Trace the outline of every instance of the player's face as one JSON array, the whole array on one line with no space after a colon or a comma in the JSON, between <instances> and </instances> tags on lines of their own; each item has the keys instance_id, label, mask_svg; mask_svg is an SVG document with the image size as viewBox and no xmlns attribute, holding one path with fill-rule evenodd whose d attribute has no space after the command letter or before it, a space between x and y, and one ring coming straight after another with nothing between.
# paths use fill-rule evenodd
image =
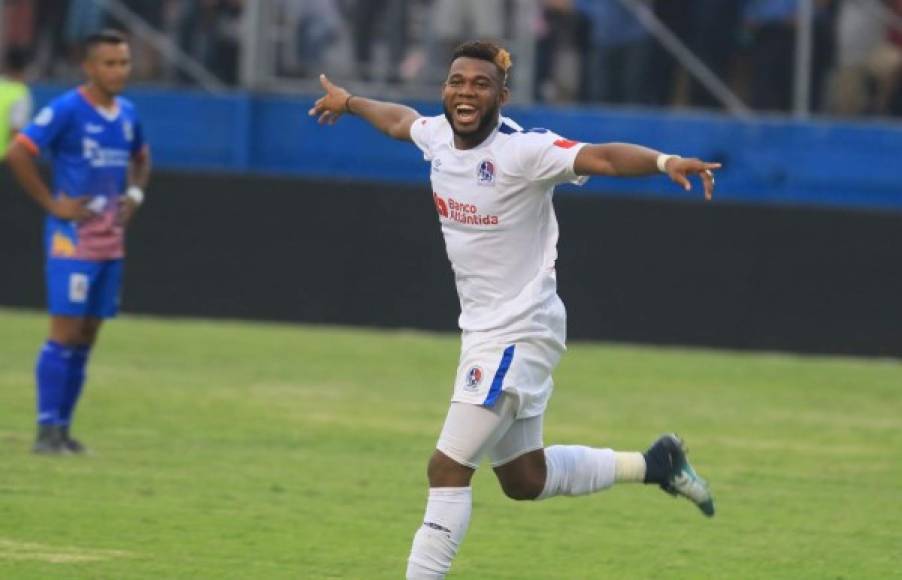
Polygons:
<instances>
[{"instance_id":1,"label":"player's face","mask_svg":"<svg viewBox=\"0 0 902 580\"><path fill-rule=\"evenodd\" d=\"M129 46L125 43L112 44L105 43L94 46L88 54L83 66L85 73L90 81L100 89L109 94L116 95L124 90L131 72L131 60Z\"/></svg>"},{"instance_id":2,"label":"player's face","mask_svg":"<svg viewBox=\"0 0 902 580\"><path fill-rule=\"evenodd\" d=\"M450 67L447 79L443 86L443 106L445 115L457 136L465 137L487 136L497 122L500 106L507 100L508 90L503 84L498 68L492 63L477 58L461 57L454 60Z\"/></svg>"}]
</instances>

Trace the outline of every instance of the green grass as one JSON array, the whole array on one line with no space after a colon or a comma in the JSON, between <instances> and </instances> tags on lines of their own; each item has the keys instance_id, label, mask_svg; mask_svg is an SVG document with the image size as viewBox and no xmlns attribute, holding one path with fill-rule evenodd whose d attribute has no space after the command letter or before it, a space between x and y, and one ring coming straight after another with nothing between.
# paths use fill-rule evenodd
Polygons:
<instances>
[{"instance_id":1,"label":"green grass","mask_svg":"<svg viewBox=\"0 0 902 580\"><path fill-rule=\"evenodd\" d=\"M90 457L37 457L28 452L33 434L33 359L47 327L44 314L0 309L0 578L176 579L401 578L412 535L421 520L425 494L425 466L444 416L458 353L455 335L124 317L107 325L93 359L75 430L95 451ZM472 526L452 571L452 578L504 579L849 579L902 577L902 365L898 361L731 353L579 343L572 345L556 375L557 390L546 418L546 440L643 450L661 431L676 430L687 438L696 468L712 482L720 510L714 520L703 518L692 505L648 487L624 485L594 496L521 504L503 498L488 468L476 474Z\"/></svg>"}]
</instances>

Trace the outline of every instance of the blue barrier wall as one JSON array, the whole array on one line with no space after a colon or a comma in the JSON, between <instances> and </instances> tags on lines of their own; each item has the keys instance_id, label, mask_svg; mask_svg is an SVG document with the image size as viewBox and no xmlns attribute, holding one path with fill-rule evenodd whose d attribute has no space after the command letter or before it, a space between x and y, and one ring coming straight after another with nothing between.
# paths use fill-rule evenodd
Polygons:
<instances>
[{"instance_id":1,"label":"blue barrier wall","mask_svg":"<svg viewBox=\"0 0 902 580\"><path fill-rule=\"evenodd\" d=\"M749 123L714 114L610 110L599 108L510 107L505 113L524 127L545 127L573 139L585 141L623 141L641 143L661 150L723 162L725 166L718 178L717 199L735 202L902 210L902 124L881 122L842 123L817 121L802 123L773 118ZM135 88L127 95L137 104L158 166L172 169L248 172L402 183L426 182L428 171L414 145L389 140L357 118L347 118L332 127L320 127L306 114L314 99L308 96L288 97L235 94L217 97L195 92ZM677 198L686 196L676 185L660 177L630 180L595 178L582 188L571 188L579 193ZM39 107L64 88L52 86L37 86L34 93ZM438 105L434 103L415 105L423 114L438 114Z\"/></svg>"}]
</instances>

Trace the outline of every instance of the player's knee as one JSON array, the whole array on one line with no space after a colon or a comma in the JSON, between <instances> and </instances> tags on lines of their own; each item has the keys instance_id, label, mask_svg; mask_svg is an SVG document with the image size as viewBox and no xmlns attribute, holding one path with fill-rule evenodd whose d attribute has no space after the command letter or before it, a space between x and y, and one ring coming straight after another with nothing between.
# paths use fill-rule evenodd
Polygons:
<instances>
[{"instance_id":1,"label":"player's knee","mask_svg":"<svg viewBox=\"0 0 902 580\"><path fill-rule=\"evenodd\" d=\"M449 457L437 450L430 459L427 469L427 476L429 481L430 487L459 487L468 486L474 470L458 463Z\"/></svg>"},{"instance_id":2,"label":"player's knee","mask_svg":"<svg viewBox=\"0 0 902 580\"><path fill-rule=\"evenodd\" d=\"M503 491L508 498L518 501L527 501L536 499L541 493L544 487L544 481L540 481L536 478L523 478L515 480L499 480Z\"/></svg>"}]
</instances>

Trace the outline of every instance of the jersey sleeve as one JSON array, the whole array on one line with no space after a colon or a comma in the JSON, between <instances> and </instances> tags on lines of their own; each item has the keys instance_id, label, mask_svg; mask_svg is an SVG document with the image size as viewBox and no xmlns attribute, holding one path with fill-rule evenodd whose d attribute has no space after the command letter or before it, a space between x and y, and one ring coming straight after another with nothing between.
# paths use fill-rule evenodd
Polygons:
<instances>
[{"instance_id":1,"label":"jersey sleeve","mask_svg":"<svg viewBox=\"0 0 902 580\"><path fill-rule=\"evenodd\" d=\"M532 180L559 183L569 182L578 185L582 185L588 180L588 176L578 176L574 171L574 163L578 152L587 144L563 138L550 131L533 129L518 136L517 143L519 164L525 176Z\"/></svg>"},{"instance_id":2,"label":"jersey sleeve","mask_svg":"<svg viewBox=\"0 0 902 580\"><path fill-rule=\"evenodd\" d=\"M427 162L432 160L432 144L436 130L437 117L420 117L411 125L410 132L411 138L413 142L423 153L424 158Z\"/></svg>"},{"instance_id":3,"label":"jersey sleeve","mask_svg":"<svg viewBox=\"0 0 902 580\"><path fill-rule=\"evenodd\" d=\"M10 109L10 117L9 119L11 128L15 130L20 130L27 125L32 114L33 104L31 95L27 92L13 103Z\"/></svg>"},{"instance_id":4,"label":"jersey sleeve","mask_svg":"<svg viewBox=\"0 0 902 580\"><path fill-rule=\"evenodd\" d=\"M136 117L134 121L134 138L131 147L131 154L133 158L143 155L144 149L147 145L144 136L143 123Z\"/></svg>"},{"instance_id":5,"label":"jersey sleeve","mask_svg":"<svg viewBox=\"0 0 902 580\"><path fill-rule=\"evenodd\" d=\"M35 117L20 133L18 138L30 146L35 154L48 150L52 151L56 146L58 138L68 124L70 116L70 110L60 101L55 101L41 109Z\"/></svg>"}]
</instances>

